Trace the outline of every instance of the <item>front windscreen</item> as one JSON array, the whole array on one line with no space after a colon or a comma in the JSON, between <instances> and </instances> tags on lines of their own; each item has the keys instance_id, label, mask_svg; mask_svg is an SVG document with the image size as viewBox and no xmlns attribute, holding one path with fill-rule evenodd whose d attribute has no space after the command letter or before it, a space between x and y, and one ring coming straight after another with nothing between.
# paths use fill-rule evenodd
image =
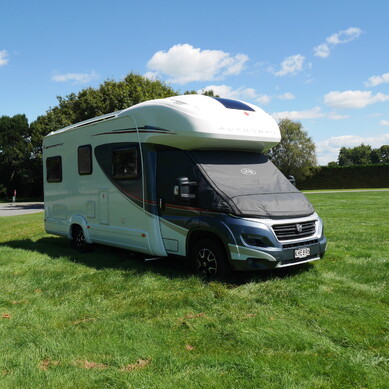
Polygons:
<instances>
[{"instance_id":1,"label":"front windscreen","mask_svg":"<svg viewBox=\"0 0 389 389\"><path fill-rule=\"evenodd\" d=\"M239 151L193 151L189 152L209 182L220 195L226 200L237 215L257 217L299 217L311 215L314 211L312 206L302 193L298 191L264 154Z\"/></svg>"}]
</instances>

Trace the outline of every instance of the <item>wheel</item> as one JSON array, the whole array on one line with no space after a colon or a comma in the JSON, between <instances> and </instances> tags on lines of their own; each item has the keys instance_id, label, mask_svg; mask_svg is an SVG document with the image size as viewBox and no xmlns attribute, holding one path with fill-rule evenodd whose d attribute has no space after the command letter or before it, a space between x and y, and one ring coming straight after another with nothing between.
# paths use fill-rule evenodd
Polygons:
<instances>
[{"instance_id":1,"label":"wheel","mask_svg":"<svg viewBox=\"0 0 389 389\"><path fill-rule=\"evenodd\" d=\"M206 278L210 279L225 278L231 273L231 269L226 257L226 254L224 249L220 243L209 238L199 240L194 246L191 253L191 259L192 265L197 273Z\"/></svg>"},{"instance_id":2,"label":"wheel","mask_svg":"<svg viewBox=\"0 0 389 389\"><path fill-rule=\"evenodd\" d=\"M74 247L79 251L83 253L89 251L90 246L91 245L86 242L83 230L80 226L74 226L72 232L72 242Z\"/></svg>"}]
</instances>

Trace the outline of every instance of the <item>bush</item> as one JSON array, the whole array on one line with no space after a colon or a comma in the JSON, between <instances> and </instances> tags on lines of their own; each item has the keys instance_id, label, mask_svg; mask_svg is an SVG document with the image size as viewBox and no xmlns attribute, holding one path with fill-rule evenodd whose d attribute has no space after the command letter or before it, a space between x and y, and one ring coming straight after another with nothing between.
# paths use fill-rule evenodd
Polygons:
<instances>
[{"instance_id":1,"label":"bush","mask_svg":"<svg viewBox=\"0 0 389 389\"><path fill-rule=\"evenodd\" d=\"M297 183L297 185L300 190L319 189L342 189L365 188L389 188L389 164L377 164L376 165L328 166L317 168L312 176L308 177L303 181Z\"/></svg>"}]
</instances>

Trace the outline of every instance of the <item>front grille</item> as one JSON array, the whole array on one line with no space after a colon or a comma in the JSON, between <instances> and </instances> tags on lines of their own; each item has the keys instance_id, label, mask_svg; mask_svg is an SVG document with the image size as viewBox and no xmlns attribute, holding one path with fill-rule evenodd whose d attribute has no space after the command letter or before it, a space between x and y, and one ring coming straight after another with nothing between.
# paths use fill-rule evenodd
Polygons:
<instances>
[{"instance_id":1,"label":"front grille","mask_svg":"<svg viewBox=\"0 0 389 389\"><path fill-rule=\"evenodd\" d=\"M315 240L312 240L300 242L285 244L282 245L283 249L294 248L306 247L310 245L316 244L320 241L317 239L313 239Z\"/></svg>"},{"instance_id":2,"label":"front grille","mask_svg":"<svg viewBox=\"0 0 389 389\"><path fill-rule=\"evenodd\" d=\"M279 241L292 240L305 238L314 235L316 231L316 225L315 221L307 221L309 222L295 223L291 224L275 225L272 226L273 230L277 237Z\"/></svg>"}]
</instances>

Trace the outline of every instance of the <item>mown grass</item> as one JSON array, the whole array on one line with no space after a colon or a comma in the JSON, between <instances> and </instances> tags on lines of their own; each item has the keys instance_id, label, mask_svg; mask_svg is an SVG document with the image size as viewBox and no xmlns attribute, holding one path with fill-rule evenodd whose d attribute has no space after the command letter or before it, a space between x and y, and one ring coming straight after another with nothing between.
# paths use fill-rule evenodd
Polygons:
<instances>
[{"instance_id":1,"label":"mown grass","mask_svg":"<svg viewBox=\"0 0 389 389\"><path fill-rule=\"evenodd\" d=\"M205 282L189 273L185 265L176 259L148 262L128 252L99 246L91 253L79 254L70 248L68 240L44 234L42 214L0 218L0 388L387 388L389 380L387 331L388 295L386 287L389 240L389 192L384 192L360 193L312 194L308 196L324 220L329 244L325 259L314 264L253 275L237 275L228 282Z\"/></svg>"}]
</instances>

